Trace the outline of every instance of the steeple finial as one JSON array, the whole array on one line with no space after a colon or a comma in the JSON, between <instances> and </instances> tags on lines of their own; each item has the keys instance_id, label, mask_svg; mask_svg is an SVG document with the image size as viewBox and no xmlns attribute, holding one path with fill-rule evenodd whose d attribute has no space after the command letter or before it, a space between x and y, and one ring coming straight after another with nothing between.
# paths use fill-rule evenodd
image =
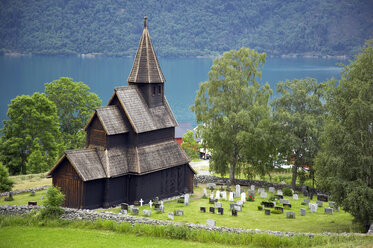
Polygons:
<instances>
[{"instance_id":1,"label":"steeple finial","mask_svg":"<svg viewBox=\"0 0 373 248\"><path fill-rule=\"evenodd\" d=\"M144 19L144 28L147 28L147 16L145 16Z\"/></svg>"}]
</instances>

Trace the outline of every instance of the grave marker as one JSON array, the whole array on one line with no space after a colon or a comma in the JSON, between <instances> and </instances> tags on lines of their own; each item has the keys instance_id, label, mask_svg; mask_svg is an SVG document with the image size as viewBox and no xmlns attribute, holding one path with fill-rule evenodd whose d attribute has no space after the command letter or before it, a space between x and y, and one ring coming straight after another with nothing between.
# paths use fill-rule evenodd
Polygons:
<instances>
[{"instance_id":1,"label":"grave marker","mask_svg":"<svg viewBox=\"0 0 373 248\"><path fill-rule=\"evenodd\" d=\"M207 223L206 221L208 227L215 227L216 225L216 221L211 219L207 219Z\"/></svg>"},{"instance_id":2,"label":"grave marker","mask_svg":"<svg viewBox=\"0 0 373 248\"><path fill-rule=\"evenodd\" d=\"M234 201L234 199L233 192L230 192L229 195L229 201Z\"/></svg>"},{"instance_id":3,"label":"grave marker","mask_svg":"<svg viewBox=\"0 0 373 248\"><path fill-rule=\"evenodd\" d=\"M139 213L139 209L137 208L133 208L132 211L133 214L138 215Z\"/></svg>"},{"instance_id":4,"label":"grave marker","mask_svg":"<svg viewBox=\"0 0 373 248\"><path fill-rule=\"evenodd\" d=\"M277 190L277 195L279 195L283 196L283 194L282 190L278 189L280 190Z\"/></svg>"},{"instance_id":5,"label":"grave marker","mask_svg":"<svg viewBox=\"0 0 373 248\"><path fill-rule=\"evenodd\" d=\"M313 203L309 203L310 212L313 213L317 212L318 205Z\"/></svg>"},{"instance_id":6,"label":"grave marker","mask_svg":"<svg viewBox=\"0 0 373 248\"><path fill-rule=\"evenodd\" d=\"M222 198L223 200L227 200L227 193L228 192L224 191L220 194L222 194Z\"/></svg>"},{"instance_id":7,"label":"grave marker","mask_svg":"<svg viewBox=\"0 0 373 248\"><path fill-rule=\"evenodd\" d=\"M282 214L283 212L283 207L277 206L274 207L276 211L277 210L281 211Z\"/></svg>"},{"instance_id":8,"label":"grave marker","mask_svg":"<svg viewBox=\"0 0 373 248\"><path fill-rule=\"evenodd\" d=\"M283 207L291 208L293 206L289 203L285 203L284 202Z\"/></svg>"},{"instance_id":9,"label":"grave marker","mask_svg":"<svg viewBox=\"0 0 373 248\"><path fill-rule=\"evenodd\" d=\"M219 201L220 197L220 191L218 190L217 189L215 199L218 199Z\"/></svg>"},{"instance_id":10,"label":"grave marker","mask_svg":"<svg viewBox=\"0 0 373 248\"><path fill-rule=\"evenodd\" d=\"M142 197L139 202L140 202L140 206L143 206L143 202L144 202L142 199Z\"/></svg>"},{"instance_id":11,"label":"grave marker","mask_svg":"<svg viewBox=\"0 0 373 248\"><path fill-rule=\"evenodd\" d=\"M206 212L206 208L204 207L200 207L200 211L201 213L205 213Z\"/></svg>"},{"instance_id":12,"label":"grave marker","mask_svg":"<svg viewBox=\"0 0 373 248\"><path fill-rule=\"evenodd\" d=\"M151 208L153 207L153 203L151 199L149 202L150 209Z\"/></svg>"},{"instance_id":13,"label":"grave marker","mask_svg":"<svg viewBox=\"0 0 373 248\"><path fill-rule=\"evenodd\" d=\"M326 207L324 211L325 211L325 214L333 214L333 208Z\"/></svg>"},{"instance_id":14,"label":"grave marker","mask_svg":"<svg viewBox=\"0 0 373 248\"><path fill-rule=\"evenodd\" d=\"M316 205L317 203L318 207L322 207L323 206L323 202L318 200L316 200Z\"/></svg>"},{"instance_id":15,"label":"grave marker","mask_svg":"<svg viewBox=\"0 0 373 248\"><path fill-rule=\"evenodd\" d=\"M283 195L277 195L276 193L275 198L279 199L283 199Z\"/></svg>"},{"instance_id":16,"label":"grave marker","mask_svg":"<svg viewBox=\"0 0 373 248\"><path fill-rule=\"evenodd\" d=\"M244 202L246 201L246 193L244 192L242 193L241 194L241 201Z\"/></svg>"},{"instance_id":17,"label":"grave marker","mask_svg":"<svg viewBox=\"0 0 373 248\"><path fill-rule=\"evenodd\" d=\"M219 214L223 215L224 211L225 210L221 207L219 207L218 210L218 214Z\"/></svg>"},{"instance_id":18,"label":"grave marker","mask_svg":"<svg viewBox=\"0 0 373 248\"><path fill-rule=\"evenodd\" d=\"M144 216L150 217L151 215L151 210L148 210L144 209L142 213Z\"/></svg>"},{"instance_id":19,"label":"grave marker","mask_svg":"<svg viewBox=\"0 0 373 248\"><path fill-rule=\"evenodd\" d=\"M168 213L168 219L174 220L174 213Z\"/></svg>"},{"instance_id":20,"label":"grave marker","mask_svg":"<svg viewBox=\"0 0 373 248\"><path fill-rule=\"evenodd\" d=\"M293 194L293 200L298 200L298 194Z\"/></svg>"},{"instance_id":21,"label":"grave marker","mask_svg":"<svg viewBox=\"0 0 373 248\"><path fill-rule=\"evenodd\" d=\"M214 207L217 208L221 208L222 207L222 203L220 202L215 202L215 203Z\"/></svg>"},{"instance_id":22,"label":"grave marker","mask_svg":"<svg viewBox=\"0 0 373 248\"><path fill-rule=\"evenodd\" d=\"M317 194L317 200L325 202L328 202L329 196L325 194Z\"/></svg>"},{"instance_id":23,"label":"grave marker","mask_svg":"<svg viewBox=\"0 0 373 248\"><path fill-rule=\"evenodd\" d=\"M179 209L176 209L175 211L177 216L183 216L184 215L184 211Z\"/></svg>"},{"instance_id":24,"label":"grave marker","mask_svg":"<svg viewBox=\"0 0 373 248\"><path fill-rule=\"evenodd\" d=\"M121 209L124 210L128 210L129 205L126 203L121 203Z\"/></svg>"},{"instance_id":25,"label":"grave marker","mask_svg":"<svg viewBox=\"0 0 373 248\"><path fill-rule=\"evenodd\" d=\"M203 190L203 197L207 197L207 189L205 187Z\"/></svg>"},{"instance_id":26,"label":"grave marker","mask_svg":"<svg viewBox=\"0 0 373 248\"><path fill-rule=\"evenodd\" d=\"M265 215L270 215L271 211L270 209L264 209L265 211Z\"/></svg>"},{"instance_id":27,"label":"grave marker","mask_svg":"<svg viewBox=\"0 0 373 248\"><path fill-rule=\"evenodd\" d=\"M281 199L279 200L280 204L289 204L289 200L287 199Z\"/></svg>"},{"instance_id":28,"label":"grave marker","mask_svg":"<svg viewBox=\"0 0 373 248\"><path fill-rule=\"evenodd\" d=\"M267 193L265 192L261 192L260 195L261 198L267 198Z\"/></svg>"},{"instance_id":29,"label":"grave marker","mask_svg":"<svg viewBox=\"0 0 373 248\"><path fill-rule=\"evenodd\" d=\"M306 198L305 197L304 202L307 204L311 203L310 202L310 200Z\"/></svg>"},{"instance_id":30,"label":"grave marker","mask_svg":"<svg viewBox=\"0 0 373 248\"><path fill-rule=\"evenodd\" d=\"M232 216L237 216L237 210L233 209L232 212Z\"/></svg>"},{"instance_id":31,"label":"grave marker","mask_svg":"<svg viewBox=\"0 0 373 248\"><path fill-rule=\"evenodd\" d=\"M273 187L269 187L268 191L272 193L276 192L275 191L275 188Z\"/></svg>"},{"instance_id":32,"label":"grave marker","mask_svg":"<svg viewBox=\"0 0 373 248\"><path fill-rule=\"evenodd\" d=\"M236 192L235 196L238 197L239 197L239 196L241 192L241 190L240 185L236 185L236 189L235 194Z\"/></svg>"},{"instance_id":33,"label":"grave marker","mask_svg":"<svg viewBox=\"0 0 373 248\"><path fill-rule=\"evenodd\" d=\"M185 194L184 197L184 204L185 206L189 205L189 196L190 198L189 194Z\"/></svg>"},{"instance_id":34,"label":"grave marker","mask_svg":"<svg viewBox=\"0 0 373 248\"><path fill-rule=\"evenodd\" d=\"M255 185L251 185L251 190L255 191Z\"/></svg>"},{"instance_id":35,"label":"grave marker","mask_svg":"<svg viewBox=\"0 0 373 248\"><path fill-rule=\"evenodd\" d=\"M286 217L288 218L295 219L295 213L293 211L289 211L287 212L286 213Z\"/></svg>"},{"instance_id":36,"label":"grave marker","mask_svg":"<svg viewBox=\"0 0 373 248\"><path fill-rule=\"evenodd\" d=\"M210 207L209 209L209 213L215 214L215 208L214 207Z\"/></svg>"},{"instance_id":37,"label":"grave marker","mask_svg":"<svg viewBox=\"0 0 373 248\"><path fill-rule=\"evenodd\" d=\"M305 216L306 214L306 209L302 208L301 207L300 212L301 216Z\"/></svg>"}]
</instances>

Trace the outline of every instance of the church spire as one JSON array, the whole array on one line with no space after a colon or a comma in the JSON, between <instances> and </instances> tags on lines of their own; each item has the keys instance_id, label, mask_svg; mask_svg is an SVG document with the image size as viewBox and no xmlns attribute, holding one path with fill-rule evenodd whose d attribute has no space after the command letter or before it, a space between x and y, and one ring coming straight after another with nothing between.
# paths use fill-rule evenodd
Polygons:
<instances>
[{"instance_id":1,"label":"church spire","mask_svg":"<svg viewBox=\"0 0 373 248\"><path fill-rule=\"evenodd\" d=\"M133 65L131 72L128 78L128 83L163 83L166 81L159 65L159 63L153 47L152 43L147 27L147 18L145 15L144 20L144 28L139 45Z\"/></svg>"}]
</instances>

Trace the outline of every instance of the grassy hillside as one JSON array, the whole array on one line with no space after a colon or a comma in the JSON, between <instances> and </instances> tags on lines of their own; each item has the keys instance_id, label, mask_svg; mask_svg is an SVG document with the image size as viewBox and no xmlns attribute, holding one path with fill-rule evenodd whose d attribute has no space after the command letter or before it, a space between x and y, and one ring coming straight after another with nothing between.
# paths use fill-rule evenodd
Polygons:
<instances>
[{"instance_id":1,"label":"grassy hillside","mask_svg":"<svg viewBox=\"0 0 373 248\"><path fill-rule=\"evenodd\" d=\"M108 55L131 56L135 54L143 26L143 16L148 15L150 32L158 54L162 56L189 56L212 55L245 46L274 55L290 54L311 55L351 55L356 53L366 40L373 37L373 2L368 0L362 1L340 0L290 1L274 0L270 1L260 0L256 1L236 0L229 1L219 0L198 0L194 1L164 0L135 1L89 0L30 0L26 1L16 0L0 0L0 49L4 52L14 52L40 54L63 54L100 53Z\"/></svg>"}]
</instances>

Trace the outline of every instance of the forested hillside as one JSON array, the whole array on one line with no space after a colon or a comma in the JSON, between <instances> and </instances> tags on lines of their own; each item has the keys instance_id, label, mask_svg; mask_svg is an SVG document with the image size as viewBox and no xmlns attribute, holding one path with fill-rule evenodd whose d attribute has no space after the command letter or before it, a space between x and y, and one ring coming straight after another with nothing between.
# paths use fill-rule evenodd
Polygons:
<instances>
[{"instance_id":1,"label":"forested hillside","mask_svg":"<svg viewBox=\"0 0 373 248\"><path fill-rule=\"evenodd\" d=\"M0 49L4 52L14 52L38 54L73 54L100 53L108 55L134 56L143 27L143 17L147 14L150 33L158 54L162 56L191 56L212 55L244 46L255 49L260 52L264 51L271 55L293 54L302 55L351 55L356 53L366 40L373 37L373 1L333 0L292 1L274 0L250 0L196 0L192 1L170 0L129 1L115 0L0 0Z\"/></svg>"}]
</instances>

